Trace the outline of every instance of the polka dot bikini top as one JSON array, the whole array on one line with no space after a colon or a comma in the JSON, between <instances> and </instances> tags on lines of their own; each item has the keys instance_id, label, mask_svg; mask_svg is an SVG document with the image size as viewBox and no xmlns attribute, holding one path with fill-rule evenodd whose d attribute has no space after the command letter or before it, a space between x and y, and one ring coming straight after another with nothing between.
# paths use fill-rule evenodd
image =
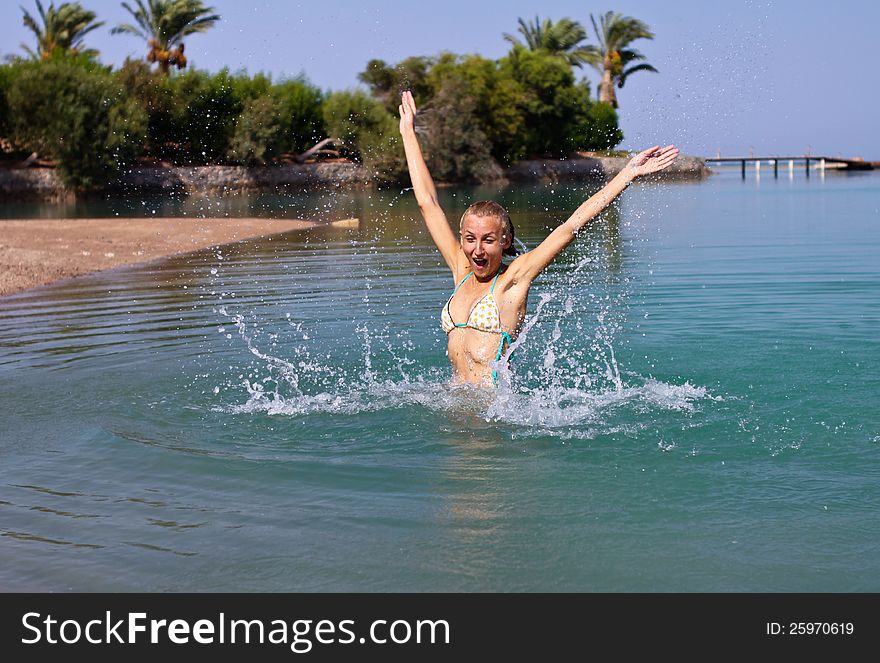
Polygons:
<instances>
[{"instance_id":1,"label":"polka dot bikini top","mask_svg":"<svg viewBox=\"0 0 880 663\"><path fill-rule=\"evenodd\" d=\"M489 291L473 306L466 323L455 323L450 313L450 303L458 290L474 272L470 272L462 280L455 289L441 312L441 327L447 334L455 327L467 327L486 332L506 334L502 330L500 322L500 314L497 303L494 297L494 288L499 274L494 278Z\"/></svg>"}]
</instances>

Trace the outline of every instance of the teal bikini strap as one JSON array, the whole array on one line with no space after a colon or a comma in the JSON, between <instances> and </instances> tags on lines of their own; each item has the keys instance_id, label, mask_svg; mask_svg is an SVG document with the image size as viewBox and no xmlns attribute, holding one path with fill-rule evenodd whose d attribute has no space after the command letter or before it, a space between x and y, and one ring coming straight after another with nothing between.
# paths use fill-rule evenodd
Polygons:
<instances>
[{"instance_id":1,"label":"teal bikini strap","mask_svg":"<svg viewBox=\"0 0 880 663\"><path fill-rule=\"evenodd\" d=\"M502 358L505 342L509 346L512 342L510 335L506 332L502 330L500 333L501 334L501 338L495 360L497 362ZM494 278L490 288L490 293L493 293L498 278L501 272L499 271ZM497 369L493 371L493 385L497 386Z\"/></svg>"},{"instance_id":2,"label":"teal bikini strap","mask_svg":"<svg viewBox=\"0 0 880 663\"><path fill-rule=\"evenodd\" d=\"M506 332L502 330L500 333L501 335L501 339L497 353L496 352L495 362L498 362L501 358L503 354L503 349L506 342L509 346L512 342L510 335ZM493 371L493 385L497 387L497 369Z\"/></svg>"},{"instance_id":3,"label":"teal bikini strap","mask_svg":"<svg viewBox=\"0 0 880 663\"><path fill-rule=\"evenodd\" d=\"M467 327L467 321L464 323L456 323L452 320L451 311L449 308L449 304L459 289L464 283L474 272L469 272L458 284L447 302L446 309L452 322L454 327L458 328Z\"/></svg>"},{"instance_id":4,"label":"teal bikini strap","mask_svg":"<svg viewBox=\"0 0 880 663\"><path fill-rule=\"evenodd\" d=\"M469 272L458 284L450 297L450 299L455 295L457 291L464 283L473 273L474 272Z\"/></svg>"}]
</instances>

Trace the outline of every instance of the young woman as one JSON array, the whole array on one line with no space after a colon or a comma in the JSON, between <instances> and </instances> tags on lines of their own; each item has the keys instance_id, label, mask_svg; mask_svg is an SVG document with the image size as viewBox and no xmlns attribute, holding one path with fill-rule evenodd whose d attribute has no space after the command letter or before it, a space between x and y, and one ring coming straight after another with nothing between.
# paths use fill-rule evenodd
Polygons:
<instances>
[{"instance_id":1,"label":"young woman","mask_svg":"<svg viewBox=\"0 0 880 663\"><path fill-rule=\"evenodd\" d=\"M455 289L441 312L441 324L448 337L448 353L457 381L491 386L496 380L495 366L517 334L525 317L528 294L532 282L573 240L577 232L611 203L634 178L665 169L673 163L679 153L675 146L652 147L638 154L601 190L585 202L535 249L517 257L506 267L502 262L502 255L517 255L512 246L514 230L510 217L501 205L490 201L474 203L461 216L459 239L454 236L443 210L439 206L435 187L421 152L414 128L417 111L411 91L402 94L400 107L400 128L414 192L422 215L433 240L452 273Z\"/></svg>"}]
</instances>

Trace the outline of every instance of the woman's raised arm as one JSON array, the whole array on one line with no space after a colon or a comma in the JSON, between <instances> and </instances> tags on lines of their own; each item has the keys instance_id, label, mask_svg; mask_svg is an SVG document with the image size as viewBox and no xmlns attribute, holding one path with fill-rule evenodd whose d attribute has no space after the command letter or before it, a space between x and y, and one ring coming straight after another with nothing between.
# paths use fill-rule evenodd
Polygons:
<instances>
[{"instance_id":1,"label":"woman's raised arm","mask_svg":"<svg viewBox=\"0 0 880 663\"><path fill-rule=\"evenodd\" d=\"M417 202L430 234L445 261L455 276L464 256L459 243L452 231L445 215L438 203L436 189L424 159L415 133L414 122L417 111L411 91L404 91L399 108L400 116L400 131L403 141L409 172Z\"/></svg>"},{"instance_id":2,"label":"woman's raised arm","mask_svg":"<svg viewBox=\"0 0 880 663\"><path fill-rule=\"evenodd\" d=\"M679 152L673 145L662 148L654 146L634 156L622 170L598 192L586 201L562 224L552 231L548 237L536 248L524 254L511 263L510 269L516 281L529 283L549 265L574 239L576 233L610 204L626 187L636 177L660 171L670 166L675 160Z\"/></svg>"}]
</instances>

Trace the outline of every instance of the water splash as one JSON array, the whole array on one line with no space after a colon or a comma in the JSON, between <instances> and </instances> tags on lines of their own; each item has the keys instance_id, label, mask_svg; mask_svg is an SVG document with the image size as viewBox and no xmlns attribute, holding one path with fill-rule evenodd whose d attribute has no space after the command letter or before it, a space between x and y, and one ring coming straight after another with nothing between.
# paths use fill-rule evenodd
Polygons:
<instances>
[{"instance_id":1,"label":"water splash","mask_svg":"<svg viewBox=\"0 0 880 663\"><path fill-rule=\"evenodd\" d=\"M329 344L327 322L317 323L304 308L296 318L288 310L280 322L243 301L234 301L245 313L230 313L228 299L214 310L223 318L220 329L232 328L252 359L248 367L230 366L230 378L213 389L215 410L233 414L262 413L272 416L303 417L316 414L353 415L399 409L437 415L443 422L465 417L508 432L514 438L549 436L565 439L589 438L605 434L630 434L657 421L661 413L692 414L704 403L718 399L692 383L670 384L624 370L618 358L631 292L630 282L620 267L620 236L600 230L581 238L565 264L551 266L539 287L536 309L526 319L515 341L492 367L498 374L497 390L451 383L451 371L442 358L442 350L430 337L402 328L384 280L397 278L378 260L371 258L371 243L351 240L356 251L369 256L361 263L363 292L350 300L354 307L343 316L351 323ZM211 270L212 281L218 279L216 268Z\"/></svg>"},{"instance_id":2,"label":"water splash","mask_svg":"<svg viewBox=\"0 0 880 663\"><path fill-rule=\"evenodd\" d=\"M622 415L637 413L637 418L649 423L654 411L693 413L701 401L721 400L707 393L706 388L686 383L675 385L633 374L622 375L618 370L616 383L599 389L568 386L556 380L532 386L520 384L505 362L499 362L499 388L493 389L451 383L449 369L431 368L414 377L404 374L399 378L377 372L373 365L374 352L371 331L363 325L357 330L362 337L363 363L340 374L339 365L326 365L317 360L295 362L275 356L259 347L255 339L257 334L241 315L230 315L222 306L217 312L228 317L251 355L260 361L247 376L240 374L239 387L224 390L236 399L236 394L246 393L246 402L220 403L212 409L234 414L263 413L272 416L305 416L323 413L352 416L364 413L415 407L446 417L475 416L486 422L514 429L513 437L555 436L563 439L584 438L624 431L632 432L642 424L621 425L618 421ZM537 324L546 304L554 299L551 294L543 294L535 315L527 321L522 333L511 348L515 351ZM301 346L294 354L310 355ZM315 378L322 375L329 377L323 383ZM301 329L302 322L290 325Z\"/></svg>"}]
</instances>

